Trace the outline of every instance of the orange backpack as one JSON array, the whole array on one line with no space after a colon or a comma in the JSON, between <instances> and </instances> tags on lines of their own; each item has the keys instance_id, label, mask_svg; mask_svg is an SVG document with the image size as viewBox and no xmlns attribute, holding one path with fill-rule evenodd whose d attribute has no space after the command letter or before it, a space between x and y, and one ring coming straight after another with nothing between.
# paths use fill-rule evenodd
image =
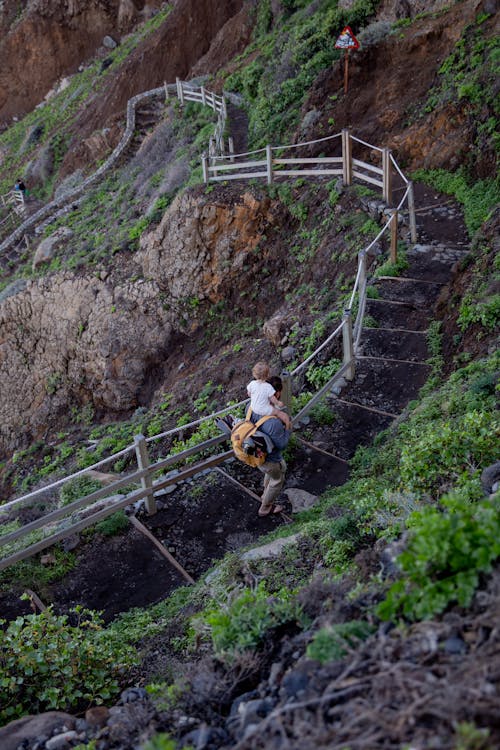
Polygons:
<instances>
[{"instance_id":1,"label":"orange backpack","mask_svg":"<svg viewBox=\"0 0 500 750\"><path fill-rule=\"evenodd\" d=\"M269 438L258 432L258 428L267 420L271 418L271 414L263 417L254 424L251 420L252 411L249 407L245 419L240 421L235 424L231 431L231 442L233 450L237 458L244 463L253 467L259 466L265 462L269 451L268 444Z\"/></svg>"}]
</instances>

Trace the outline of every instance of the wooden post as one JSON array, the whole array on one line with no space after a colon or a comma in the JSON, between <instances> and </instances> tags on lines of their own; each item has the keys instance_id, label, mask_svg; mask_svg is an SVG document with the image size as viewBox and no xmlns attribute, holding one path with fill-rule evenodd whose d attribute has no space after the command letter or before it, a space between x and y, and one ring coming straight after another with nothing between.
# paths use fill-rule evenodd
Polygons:
<instances>
[{"instance_id":1,"label":"wooden post","mask_svg":"<svg viewBox=\"0 0 500 750\"><path fill-rule=\"evenodd\" d=\"M165 101L166 103L169 99L169 94L167 82L165 80L164 84L165 96Z\"/></svg>"},{"instance_id":2,"label":"wooden post","mask_svg":"<svg viewBox=\"0 0 500 750\"><path fill-rule=\"evenodd\" d=\"M176 78L177 92L178 98L181 106L183 106L184 102L183 92L182 83L179 78Z\"/></svg>"},{"instance_id":3,"label":"wooden post","mask_svg":"<svg viewBox=\"0 0 500 750\"><path fill-rule=\"evenodd\" d=\"M391 204L392 200L392 168L390 156L391 156L391 150L387 148L384 148L382 154L383 178L383 199L387 204Z\"/></svg>"},{"instance_id":4,"label":"wooden post","mask_svg":"<svg viewBox=\"0 0 500 750\"><path fill-rule=\"evenodd\" d=\"M392 263L397 263L397 252L398 230L398 213L397 209L392 210L391 223L391 231L390 254L390 259Z\"/></svg>"},{"instance_id":5,"label":"wooden post","mask_svg":"<svg viewBox=\"0 0 500 750\"><path fill-rule=\"evenodd\" d=\"M417 237L416 216L415 211L414 190L413 183L410 181L408 184L408 208L409 212L410 234L410 240L414 245L417 241Z\"/></svg>"},{"instance_id":6,"label":"wooden post","mask_svg":"<svg viewBox=\"0 0 500 750\"><path fill-rule=\"evenodd\" d=\"M344 364L349 364L349 368L346 372L345 377L348 381L354 379L355 369L354 350L353 341L352 320L351 311L348 309L344 311L343 318L344 325L342 330L343 334L343 360Z\"/></svg>"},{"instance_id":7,"label":"wooden post","mask_svg":"<svg viewBox=\"0 0 500 750\"><path fill-rule=\"evenodd\" d=\"M360 269L359 286L359 296L363 295L366 284L367 279L366 272L366 250L361 250L358 254L358 265Z\"/></svg>"},{"instance_id":8,"label":"wooden post","mask_svg":"<svg viewBox=\"0 0 500 750\"><path fill-rule=\"evenodd\" d=\"M202 157L202 161L203 179L205 184L208 184L209 181L207 157L206 152L203 152Z\"/></svg>"},{"instance_id":9,"label":"wooden post","mask_svg":"<svg viewBox=\"0 0 500 750\"><path fill-rule=\"evenodd\" d=\"M228 138L228 148L230 156L230 161L233 162L235 161L234 156L234 143L233 139L230 135Z\"/></svg>"},{"instance_id":10,"label":"wooden post","mask_svg":"<svg viewBox=\"0 0 500 750\"><path fill-rule=\"evenodd\" d=\"M347 129L342 129L342 158L343 180L343 184L347 186L352 185L352 152L350 135L350 131Z\"/></svg>"},{"instance_id":11,"label":"wooden post","mask_svg":"<svg viewBox=\"0 0 500 750\"><path fill-rule=\"evenodd\" d=\"M349 55L349 49L345 49L344 54L344 93L347 94L348 90L348 77Z\"/></svg>"},{"instance_id":12,"label":"wooden post","mask_svg":"<svg viewBox=\"0 0 500 750\"><path fill-rule=\"evenodd\" d=\"M203 86L201 86L200 91L201 89L202 104L205 105L207 104L206 99L206 95L205 90Z\"/></svg>"},{"instance_id":13,"label":"wooden post","mask_svg":"<svg viewBox=\"0 0 500 750\"><path fill-rule=\"evenodd\" d=\"M266 146L267 174L267 184L271 185L273 181L272 160L272 156L271 147L268 143Z\"/></svg>"},{"instance_id":14,"label":"wooden post","mask_svg":"<svg viewBox=\"0 0 500 750\"><path fill-rule=\"evenodd\" d=\"M286 410L291 419L292 415L292 390L291 377L288 372L282 372L281 377L283 385L281 396L281 400L285 405Z\"/></svg>"},{"instance_id":15,"label":"wooden post","mask_svg":"<svg viewBox=\"0 0 500 750\"><path fill-rule=\"evenodd\" d=\"M146 442L143 435L135 435L134 440L137 460L139 470L147 469L150 465ZM141 479L141 487L144 489L151 489L151 493L146 496L145 501L146 508L148 515L154 515L156 512L156 503L152 489L152 478L149 474Z\"/></svg>"}]
</instances>

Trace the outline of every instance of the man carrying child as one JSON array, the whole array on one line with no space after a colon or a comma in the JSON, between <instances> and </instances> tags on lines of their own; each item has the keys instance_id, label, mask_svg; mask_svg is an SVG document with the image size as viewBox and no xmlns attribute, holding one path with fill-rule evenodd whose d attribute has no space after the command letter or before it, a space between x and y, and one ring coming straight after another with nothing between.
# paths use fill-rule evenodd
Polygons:
<instances>
[{"instance_id":1,"label":"man carrying child","mask_svg":"<svg viewBox=\"0 0 500 750\"><path fill-rule=\"evenodd\" d=\"M270 437L274 447L268 454L265 462L257 467L264 475L264 489L261 499L261 505L258 512L259 516L266 516L272 513L279 513L283 510L282 506L274 504L281 491L285 482L286 466L282 453L290 439L292 426L290 417L281 409L285 406L279 399L282 388L281 379L277 377L269 378L270 371L268 365L263 362L258 362L252 370L254 380L247 385L247 392L251 399L251 405L252 412L251 419L255 424L264 414L273 417L262 423L258 430Z\"/></svg>"}]
</instances>

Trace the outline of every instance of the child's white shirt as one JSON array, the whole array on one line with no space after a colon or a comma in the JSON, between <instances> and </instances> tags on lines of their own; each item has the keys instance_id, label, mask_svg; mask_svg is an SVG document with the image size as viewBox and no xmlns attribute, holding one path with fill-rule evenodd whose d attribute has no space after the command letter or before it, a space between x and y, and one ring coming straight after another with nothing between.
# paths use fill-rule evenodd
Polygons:
<instances>
[{"instance_id":1,"label":"child's white shirt","mask_svg":"<svg viewBox=\"0 0 500 750\"><path fill-rule=\"evenodd\" d=\"M261 416L270 415L273 411L273 407L269 400L275 393L275 389L271 384L265 381L252 380L247 386L247 392L251 399L250 405L252 412Z\"/></svg>"}]
</instances>

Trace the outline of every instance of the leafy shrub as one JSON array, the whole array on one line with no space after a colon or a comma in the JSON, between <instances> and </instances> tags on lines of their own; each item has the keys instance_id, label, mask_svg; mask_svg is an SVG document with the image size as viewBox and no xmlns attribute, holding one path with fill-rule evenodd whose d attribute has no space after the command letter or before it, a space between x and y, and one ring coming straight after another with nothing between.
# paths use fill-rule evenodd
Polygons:
<instances>
[{"instance_id":1,"label":"leafy shrub","mask_svg":"<svg viewBox=\"0 0 500 750\"><path fill-rule=\"evenodd\" d=\"M129 527L130 523L127 516L123 510L120 510L96 524L94 528L95 532L102 534L104 536L116 536Z\"/></svg>"},{"instance_id":2,"label":"leafy shrub","mask_svg":"<svg viewBox=\"0 0 500 750\"><path fill-rule=\"evenodd\" d=\"M318 390L330 380L334 375L336 371L340 368L341 364L339 360L334 358L324 365L316 365L312 364L308 367L306 375L309 382Z\"/></svg>"},{"instance_id":3,"label":"leafy shrub","mask_svg":"<svg viewBox=\"0 0 500 750\"><path fill-rule=\"evenodd\" d=\"M391 619L400 614L412 620L426 619L442 612L452 601L467 607L479 582L480 573L491 572L493 562L500 556L500 505L498 501L483 500L475 505L458 493L451 493L442 500L442 510L437 507L427 507L412 514L409 521L411 535L407 548L397 559L405 576L392 585L385 600L378 606L378 615L385 620Z\"/></svg>"},{"instance_id":4,"label":"leafy shrub","mask_svg":"<svg viewBox=\"0 0 500 750\"><path fill-rule=\"evenodd\" d=\"M56 616L50 608L39 615L30 615L11 621L5 630L0 629L0 688L7 699L0 711L0 719L7 721L23 714L40 712L53 709L62 710L81 708L91 703L102 703L116 695L125 671L134 663L134 653L129 646L125 649L103 629L101 621L96 613L78 607L72 611L77 620L77 625L70 625L68 615ZM1 620L0 625L5 625L7 621Z\"/></svg>"},{"instance_id":5,"label":"leafy shrub","mask_svg":"<svg viewBox=\"0 0 500 750\"><path fill-rule=\"evenodd\" d=\"M474 298L472 294L466 294L461 302L457 324L463 332L471 325L478 322L485 329L492 332L496 329L500 321L500 294L494 294L490 298L483 300L478 300Z\"/></svg>"},{"instance_id":6,"label":"leafy shrub","mask_svg":"<svg viewBox=\"0 0 500 750\"><path fill-rule=\"evenodd\" d=\"M332 625L334 626L322 628L316 632L311 642L307 647L306 654L308 658L316 660L324 664L330 661L342 659L347 653L348 649L356 646L359 641L365 640L373 631L374 627L363 621L355 620L344 623L336 624Z\"/></svg>"},{"instance_id":7,"label":"leafy shrub","mask_svg":"<svg viewBox=\"0 0 500 750\"><path fill-rule=\"evenodd\" d=\"M457 418L427 425L417 424L409 430L408 439L402 450L400 463L401 479L408 488L418 491L428 492L446 489L448 485L471 473L477 472L479 468L495 460L498 447L498 435L499 423L493 414L486 411L471 410Z\"/></svg>"},{"instance_id":8,"label":"leafy shrub","mask_svg":"<svg viewBox=\"0 0 500 750\"><path fill-rule=\"evenodd\" d=\"M254 649L259 646L267 631L272 628L287 622L296 622L300 617L300 607L294 600L290 591L283 589L271 597L268 592L265 583L261 582L254 590L246 588L231 602L225 606L212 609L205 613L203 618L210 628L212 641L215 652L220 655L231 655L249 649Z\"/></svg>"},{"instance_id":9,"label":"leafy shrub","mask_svg":"<svg viewBox=\"0 0 500 750\"><path fill-rule=\"evenodd\" d=\"M83 475L65 483L61 488L60 493L60 505L63 506L67 505L98 490L102 487L101 483L97 480L87 476Z\"/></svg>"}]
</instances>

